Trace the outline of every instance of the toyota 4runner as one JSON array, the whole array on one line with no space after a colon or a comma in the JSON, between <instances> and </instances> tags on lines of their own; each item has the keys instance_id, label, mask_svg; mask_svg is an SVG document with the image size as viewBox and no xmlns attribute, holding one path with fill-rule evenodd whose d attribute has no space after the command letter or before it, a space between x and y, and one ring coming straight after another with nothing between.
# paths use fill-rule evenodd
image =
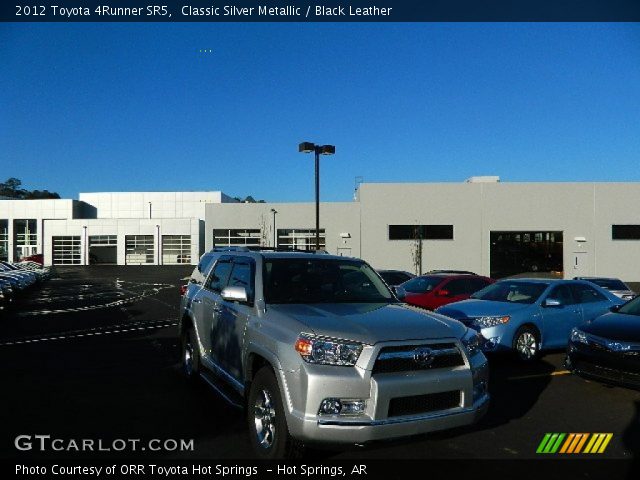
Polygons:
<instances>
[{"instance_id":1,"label":"toyota 4runner","mask_svg":"<svg viewBox=\"0 0 640 480\"><path fill-rule=\"evenodd\" d=\"M251 442L260 457L277 458L298 454L306 443L360 444L370 441L406 436L471 424L484 414L488 406L488 364L480 349L478 334L455 320L406 305L369 265L362 260L316 253L253 251L238 249L234 251L206 253L198 269L201 280L189 283L181 302L179 325L182 349L182 366L188 379L203 378L228 400L245 407Z\"/></svg>"}]
</instances>

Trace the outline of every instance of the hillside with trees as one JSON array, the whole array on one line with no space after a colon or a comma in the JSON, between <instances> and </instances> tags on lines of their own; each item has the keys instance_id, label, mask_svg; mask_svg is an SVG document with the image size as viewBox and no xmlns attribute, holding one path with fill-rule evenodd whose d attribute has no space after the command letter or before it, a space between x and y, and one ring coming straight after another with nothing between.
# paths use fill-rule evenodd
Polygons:
<instances>
[{"instance_id":1,"label":"hillside with trees","mask_svg":"<svg viewBox=\"0 0 640 480\"><path fill-rule=\"evenodd\" d=\"M0 184L0 197L5 197L13 199L59 199L60 197L58 193L45 190L29 190L22 188L22 184L21 180L12 177L1 183Z\"/></svg>"}]
</instances>

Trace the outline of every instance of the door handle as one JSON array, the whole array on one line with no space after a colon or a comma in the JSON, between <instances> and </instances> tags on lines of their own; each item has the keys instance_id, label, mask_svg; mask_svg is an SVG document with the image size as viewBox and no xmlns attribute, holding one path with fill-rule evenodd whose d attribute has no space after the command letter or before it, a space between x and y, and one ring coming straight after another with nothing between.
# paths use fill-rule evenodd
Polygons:
<instances>
[{"instance_id":1,"label":"door handle","mask_svg":"<svg viewBox=\"0 0 640 480\"><path fill-rule=\"evenodd\" d=\"M194 303L202 303L202 300L198 298L195 298L191 301Z\"/></svg>"},{"instance_id":2,"label":"door handle","mask_svg":"<svg viewBox=\"0 0 640 480\"><path fill-rule=\"evenodd\" d=\"M215 313L219 313L223 310L222 309L220 306L216 305L215 305L212 307L212 311Z\"/></svg>"}]
</instances>

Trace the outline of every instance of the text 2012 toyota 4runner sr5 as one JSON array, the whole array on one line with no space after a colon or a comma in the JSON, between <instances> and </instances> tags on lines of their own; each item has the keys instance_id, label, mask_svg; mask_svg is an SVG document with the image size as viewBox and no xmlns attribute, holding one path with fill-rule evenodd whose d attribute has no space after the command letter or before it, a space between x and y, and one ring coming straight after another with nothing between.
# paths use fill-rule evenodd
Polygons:
<instances>
[{"instance_id":1,"label":"text 2012 toyota 4runner sr5","mask_svg":"<svg viewBox=\"0 0 640 480\"><path fill-rule=\"evenodd\" d=\"M478 334L457 321L403 304L368 264L362 260L314 253L239 251L205 253L200 268L204 280L190 283L181 302L180 329L184 373L191 378L203 377L222 394L246 407L251 442L260 457L277 458L299 453L305 443L321 442L357 444L455 427L472 423L484 414L488 406L488 364L480 350Z\"/></svg>"}]
</instances>

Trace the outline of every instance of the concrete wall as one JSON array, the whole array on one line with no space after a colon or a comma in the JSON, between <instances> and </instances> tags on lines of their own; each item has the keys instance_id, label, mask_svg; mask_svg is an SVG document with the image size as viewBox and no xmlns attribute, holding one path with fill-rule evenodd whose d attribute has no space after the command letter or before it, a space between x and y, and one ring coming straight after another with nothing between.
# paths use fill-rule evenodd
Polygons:
<instances>
[{"instance_id":1,"label":"concrete wall","mask_svg":"<svg viewBox=\"0 0 640 480\"><path fill-rule=\"evenodd\" d=\"M130 235L154 235L154 264L159 265L162 261L161 235L191 235L191 263L196 265L201 253L199 244L200 240L200 230L199 219L185 219L84 219L70 220L46 220L43 250L46 265L51 265L53 248L52 236L81 236L82 264L88 264L88 237L95 235L117 235L117 263L121 265L126 264L125 257L125 236Z\"/></svg>"},{"instance_id":2,"label":"concrete wall","mask_svg":"<svg viewBox=\"0 0 640 480\"><path fill-rule=\"evenodd\" d=\"M611 240L611 224L640 224L640 184L626 183L460 183L423 184L361 184L357 202L321 204L321 226L327 230L327 251L335 254L343 244L339 233L350 233L352 238L347 241L353 256L359 256L378 268L415 270L412 256L413 240L388 240L388 229L390 224L427 225L454 225L454 240L423 240L422 272L434 269L454 269L469 270L488 275L490 271L490 231L563 231L563 261L565 276L590 275L615 276L631 282L640 281L640 241ZM212 245L212 229L217 228L267 228L267 245L272 245L272 208L277 209L277 228L313 228L315 220L314 203L289 203L283 204L207 205L205 244L208 250Z\"/></svg>"},{"instance_id":3,"label":"concrete wall","mask_svg":"<svg viewBox=\"0 0 640 480\"><path fill-rule=\"evenodd\" d=\"M142 219L157 218L196 218L204 220L205 214L205 203L234 202L231 198L219 191L211 192L115 192L93 193L80 193L78 198L96 207L97 211L97 218L138 218Z\"/></svg>"},{"instance_id":4,"label":"concrete wall","mask_svg":"<svg viewBox=\"0 0 640 480\"><path fill-rule=\"evenodd\" d=\"M234 229L249 228L262 230L266 246L273 246L273 217L272 208L276 210L276 229L315 229L315 203L262 203L248 204L239 203L235 204L208 204L206 208L205 233L205 247L207 251L213 247L213 229ZM360 203L352 203L321 203L320 212L320 229L325 228L326 250L333 254L341 254L359 257L361 253L360 246Z\"/></svg>"},{"instance_id":5,"label":"concrete wall","mask_svg":"<svg viewBox=\"0 0 640 480\"><path fill-rule=\"evenodd\" d=\"M363 256L378 268L400 268L412 271L411 241L388 241L388 224L454 224L454 240L423 240L423 271L441 268L464 269L488 275L490 267L490 231L563 231L564 271L567 278L579 275L616 276L628 281L640 281L640 241L616 241L611 238L611 224L640 224L640 184L578 183L464 183L456 184L361 184ZM581 237L587 241L575 241Z\"/></svg>"}]
</instances>

